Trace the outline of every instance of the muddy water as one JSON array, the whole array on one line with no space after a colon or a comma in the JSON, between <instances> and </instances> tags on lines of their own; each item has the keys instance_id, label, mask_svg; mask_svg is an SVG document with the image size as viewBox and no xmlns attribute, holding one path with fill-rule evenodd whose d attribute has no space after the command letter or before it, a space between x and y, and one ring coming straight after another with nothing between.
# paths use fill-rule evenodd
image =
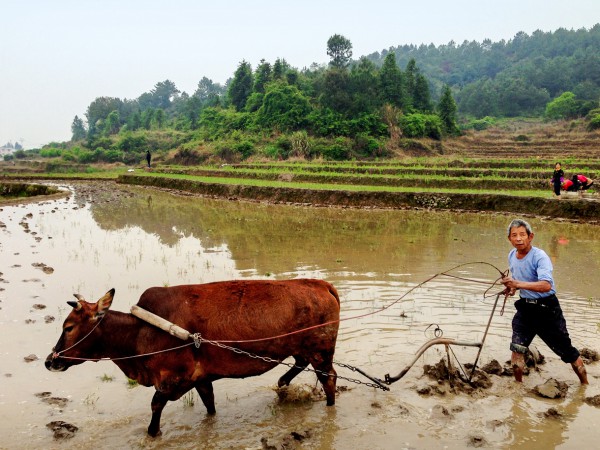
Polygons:
<instances>
[{"instance_id":1,"label":"muddy water","mask_svg":"<svg viewBox=\"0 0 600 450\"><path fill-rule=\"evenodd\" d=\"M378 378L394 375L410 363L416 351L440 329L445 337L480 342L495 298L483 298L487 288L505 267L509 245L503 235L509 216L293 207L209 200L108 185L98 190L72 185L73 195L66 199L1 208L0 217L0 448L225 448L229 449L292 448L338 449L457 448L595 448L600 411L583 400L599 394L600 362L588 366L591 386L580 388L573 373L540 340L533 343L547 359L518 386L509 377L491 375L492 386L467 394L424 376L423 366L447 357L443 346L430 349L388 393L340 378L341 390L334 408L309 393L315 385L315 376L304 372L295 381L294 400L280 401L273 389L284 367L247 380L220 380L215 383L217 415L209 418L196 394L168 404L162 416L163 435L153 440L146 435L153 389L130 385L118 368L111 362L86 363L62 373L49 373L42 362L58 338L72 292L94 301L113 286L117 290L112 309L127 311L147 287L241 278L274 278L315 277L331 281L341 293L342 319L335 360L355 366ZM600 350L600 321L598 285L600 258L599 227L530 219L537 232L535 242L552 256L560 297L575 346ZM509 357L510 321L515 311L510 301L503 316L495 315L480 360L483 365L495 359L503 366ZM552 377L569 385L565 399L549 400L534 395L530 390ZM79 428L72 437L56 439L46 424L59 420ZM473 363L477 350L470 347L453 347L452 363ZM338 367L339 376L369 382L357 373Z\"/></svg>"}]
</instances>

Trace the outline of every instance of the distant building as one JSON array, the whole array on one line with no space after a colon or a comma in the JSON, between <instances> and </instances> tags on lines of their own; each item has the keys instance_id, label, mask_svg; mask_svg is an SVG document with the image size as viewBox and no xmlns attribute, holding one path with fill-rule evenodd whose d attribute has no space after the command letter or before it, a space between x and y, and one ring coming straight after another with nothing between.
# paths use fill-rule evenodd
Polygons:
<instances>
[{"instance_id":1,"label":"distant building","mask_svg":"<svg viewBox=\"0 0 600 450\"><path fill-rule=\"evenodd\" d=\"M12 154L15 150L14 148L6 146L1 146L0 149L0 157L2 157L9 154Z\"/></svg>"}]
</instances>

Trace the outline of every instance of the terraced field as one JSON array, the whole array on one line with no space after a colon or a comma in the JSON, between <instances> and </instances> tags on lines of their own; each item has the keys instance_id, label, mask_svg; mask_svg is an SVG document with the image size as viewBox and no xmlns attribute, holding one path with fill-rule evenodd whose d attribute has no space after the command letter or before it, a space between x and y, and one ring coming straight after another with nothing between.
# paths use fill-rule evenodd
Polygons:
<instances>
[{"instance_id":1,"label":"terraced field","mask_svg":"<svg viewBox=\"0 0 600 450\"><path fill-rule=\"evenodd\" d=\"M254 184L249 180L262 181L269 185L286 185L297 187L303 184L320 185L331 188L351 186L388 188L394 190L439 190L460 192L513 193L540 196L551 196L549 182L554 164L552 161L530 161L525 159L509 161L487 159L483 160L422 159L400 160L380 162L312 163L306 162L284 163L255 163L224 165L217 167L158 167L153 173L194 177L228 183L235 180L242 184ZM567 176L581 173L593 179L600 178L600 160L578 160L568 166L564 165Z\"/></svg>"}]
</instances>

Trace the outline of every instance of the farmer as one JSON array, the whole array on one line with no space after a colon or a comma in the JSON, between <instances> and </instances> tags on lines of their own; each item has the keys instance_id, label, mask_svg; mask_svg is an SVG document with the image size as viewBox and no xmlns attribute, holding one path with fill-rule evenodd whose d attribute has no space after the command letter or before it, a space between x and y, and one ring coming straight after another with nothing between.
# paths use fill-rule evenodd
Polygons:
<instances>
[{"instance_id":1,"label":"farmer","mask_svg":"<svg viewBox=\"0 0 600 450\"><path fill-rule=\"evenodd\" d=\"M563 362L570 363L582 384L588 384L587 373L579 352L571 343L565 320L557 298L552 274L553 268L550 258L543 250L532 246L534 234L530 225L523 220L515 219L508 226L508 238L514 249L509 252L508 259L511 276L504 276L501 281L505 286L507 294L514 295L516 290L520 290L520 298L514 303L517 310L512 322L513 331L511 344L512 356L511 360L516 381L521 383L525 364L525 355L532 340L537 334Z\"/></svg>"},{"instance_id":2,"label":"farmer","mask_svg":"<svg viewBox=\"0 0 600 450\"><path fill-rule=\"evenodd\" d=\"M574 175L572 178L573 183L578 185L578 189L582 190L586 190L590 188L594 183L594 181L590 179L583 175L579 174L580 175Z\"/></svg>"},{"instance_id":3,"label":"farmer","mask_svg":"<svg viewBox=\"0 0 600 450\"><path fill-rule=\"evenodd\" d=\"M555 167L551 180L551 185L552 183L555 196L560 198L560 194L561 186L564 180L564 172L561 167L561 162L556 162Z\"/></svg>"},{"instance_id":4,"label":"farmer","mask_svg":"<svg viewBox=\"0 0 600 450\"><path fill-rule=\"evenodd\" d=\"M147 150L146 155L147 167L150 168L151 166L151 154L149 150Z\"/></svg>"},{"instance_id":5,"label":"farmer","mask_svg":"<svg viewBox=\"0 0 600 450\"><path fill-rule=\"evenodd\" d=\"M577 192L589 189L594 183L594 181L588 178L583 175L579 174L580 175L575 175L570 179L565 180L562 184L562 188L566 191L571 192Z\"/></svg>"}]
</instances>

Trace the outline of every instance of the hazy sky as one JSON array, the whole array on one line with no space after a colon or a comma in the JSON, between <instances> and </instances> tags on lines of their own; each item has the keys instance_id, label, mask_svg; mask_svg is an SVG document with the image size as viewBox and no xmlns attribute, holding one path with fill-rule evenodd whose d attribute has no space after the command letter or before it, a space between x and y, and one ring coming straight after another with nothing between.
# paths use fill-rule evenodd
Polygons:
<instances>
[{"instance_id":1,"label":"hazy sky","mask_svg":"<svg viewBox=\"0 0 600 450\"><path fill-rule=\"evenodd\" d=\"M232 76L240 61L246 59L254 69L261 58L273 63L277 57L285 58L291 66L301 69L313 63L327 63L326 42L333 34L342 34L352 42L354 58L402 44L446 44L452 40L459 44L466 40L511 40L517 32L553 31L561 27L568 29L590 28L600 21L600 0L428 0L305 0L299 1L271 0L169 0L0 0L0 144L19 141L27 148L38 147L48 142L68 140L71 136L71 124L75 114L84 119L87 107L96 97L105 96L133 99L152 89L157 82L169 79L182 91L192 94L203 75L221 84Z\"/></svg>"}]
</instances>

